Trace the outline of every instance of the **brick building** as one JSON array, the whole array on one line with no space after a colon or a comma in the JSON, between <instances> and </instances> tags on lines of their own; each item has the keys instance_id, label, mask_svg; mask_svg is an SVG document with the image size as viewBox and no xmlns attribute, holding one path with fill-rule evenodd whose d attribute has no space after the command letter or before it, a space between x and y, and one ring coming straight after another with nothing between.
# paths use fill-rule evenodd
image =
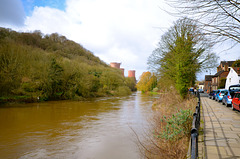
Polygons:
<instances>
[{"instance_id":1,"label":"brick building","mask_svg":"<svg viewBox=\"0 0 240 159\"><path fill-rule=\"evenodd\" d=\"M204 88L206 89L204 90L208 90L209 93L212 90L217 90L219 88L225 88L225 86L226 78L229 72L229 66L230 68L235 61L221 61L219 66L217 68L217 73L214 75L206 75L205 78L205 86L208 86ZM211 77L211 82L209 81L210 79Z\"/></svg>"}]
</instances>

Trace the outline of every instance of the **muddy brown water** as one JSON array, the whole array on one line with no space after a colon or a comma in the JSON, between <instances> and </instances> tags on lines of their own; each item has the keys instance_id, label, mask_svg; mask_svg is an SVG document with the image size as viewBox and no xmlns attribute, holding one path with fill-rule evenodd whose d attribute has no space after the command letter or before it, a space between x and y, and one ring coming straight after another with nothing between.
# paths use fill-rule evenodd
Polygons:
<instances>
[{"instance_id":1,"label":"muddy brown water","mask_svg":"<svg viewBox=\"0 0 240 159\"><path fill-rule=\"evenodd\" d=\"M94 100L81 102L77 101L54 101L41 103L23 104L13 104L8 106L0 107L0 159L15 158L23 159L28 158L51 158L90 159L137 159L142 158L137 146L135 137L132 129L141 136L142 133L148 129L147 122L152 113L152 103L155 97L144 95L138 92L126 97L99 98Z\"/></svg>"}]
</instances>

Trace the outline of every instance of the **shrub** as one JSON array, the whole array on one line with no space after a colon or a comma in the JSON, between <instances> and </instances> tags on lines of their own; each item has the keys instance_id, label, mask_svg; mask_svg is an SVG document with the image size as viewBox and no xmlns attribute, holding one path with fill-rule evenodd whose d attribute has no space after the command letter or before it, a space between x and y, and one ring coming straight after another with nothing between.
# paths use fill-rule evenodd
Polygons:
<instances>
[{"instance_id":1,"label":"shrub","mask_svg":"<svg viewBox=\"0 0 240 159\"><path fill-rule=\"evenodd\" d=\"M115 93L115 95L120 96L124 96L132 94L131 93L131 91L129 87L125 86L121 86L119 87L118 87Z\"/></svg>"},{"instance_id":2,"label":"shrub","mask_svg":"<svg viewBox=\"0 0 240 159\"><path fill-rule=\"evenodd\" d=\"M159 89L156 87L151 91L154 92L158 92Z\"/></svg>"},{"instance_id":3,"label":"shrub","mask_svg":"<svg viewBox=\"0 0 240 159\"><path fill-rule=\"evenodd\" d=\"M168 118L167 119L165 115L162 120L162 121L164 124L163 128L162 126L162 131L156 136L168 140L175 141L180 139L186 136L189 136L191 128L192 118L193 120L192 116L193 112L189 109L185 110L180 109L180 111L175 114L174 114Z\"/></svg>"}]
</instances>

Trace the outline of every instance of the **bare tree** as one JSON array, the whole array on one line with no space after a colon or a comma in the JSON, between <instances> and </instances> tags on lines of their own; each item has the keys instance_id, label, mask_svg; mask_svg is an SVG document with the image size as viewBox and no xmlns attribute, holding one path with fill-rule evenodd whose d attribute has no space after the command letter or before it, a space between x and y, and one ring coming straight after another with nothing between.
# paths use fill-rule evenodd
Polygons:
<instances>
[{"instance_id":1,"label":"bare tree","mask_svg":"<svg viewBox=\"0 0 240 159\"><path fill-rule=\"evenodd\" d=\"M234 41L233 46L239 43L240 43L240 1L236 0L165 0L169 6L173 7L175 8L175 12L167 12L174 15L183 16L187 16L191 18L196 20L203 30L206 35L210 35L209 37L213 38L218 42L222 42L227 40L231 40Z\"/></svg>"}]
</instances>

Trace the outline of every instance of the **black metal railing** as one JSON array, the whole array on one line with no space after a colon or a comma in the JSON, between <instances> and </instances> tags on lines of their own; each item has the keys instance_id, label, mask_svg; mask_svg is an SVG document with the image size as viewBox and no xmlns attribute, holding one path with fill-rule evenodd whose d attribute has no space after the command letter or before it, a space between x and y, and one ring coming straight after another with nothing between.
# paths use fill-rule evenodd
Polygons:
<instances>
[{"instance_id":1,"label":"black metal railing","mask_svg":"<svg viewBox=\"0 0 240 159\"><path fill-rule=\"evenodd\" d=\"M198 99L198 105L196 107L195 113L193 115L193 119L191 133L191 159L195 159L198 158L198 137L199 133L200 121L200 104L201 106L200 93L198 92L197 91L196 95Z\"/></svg>"}]
</instances>

